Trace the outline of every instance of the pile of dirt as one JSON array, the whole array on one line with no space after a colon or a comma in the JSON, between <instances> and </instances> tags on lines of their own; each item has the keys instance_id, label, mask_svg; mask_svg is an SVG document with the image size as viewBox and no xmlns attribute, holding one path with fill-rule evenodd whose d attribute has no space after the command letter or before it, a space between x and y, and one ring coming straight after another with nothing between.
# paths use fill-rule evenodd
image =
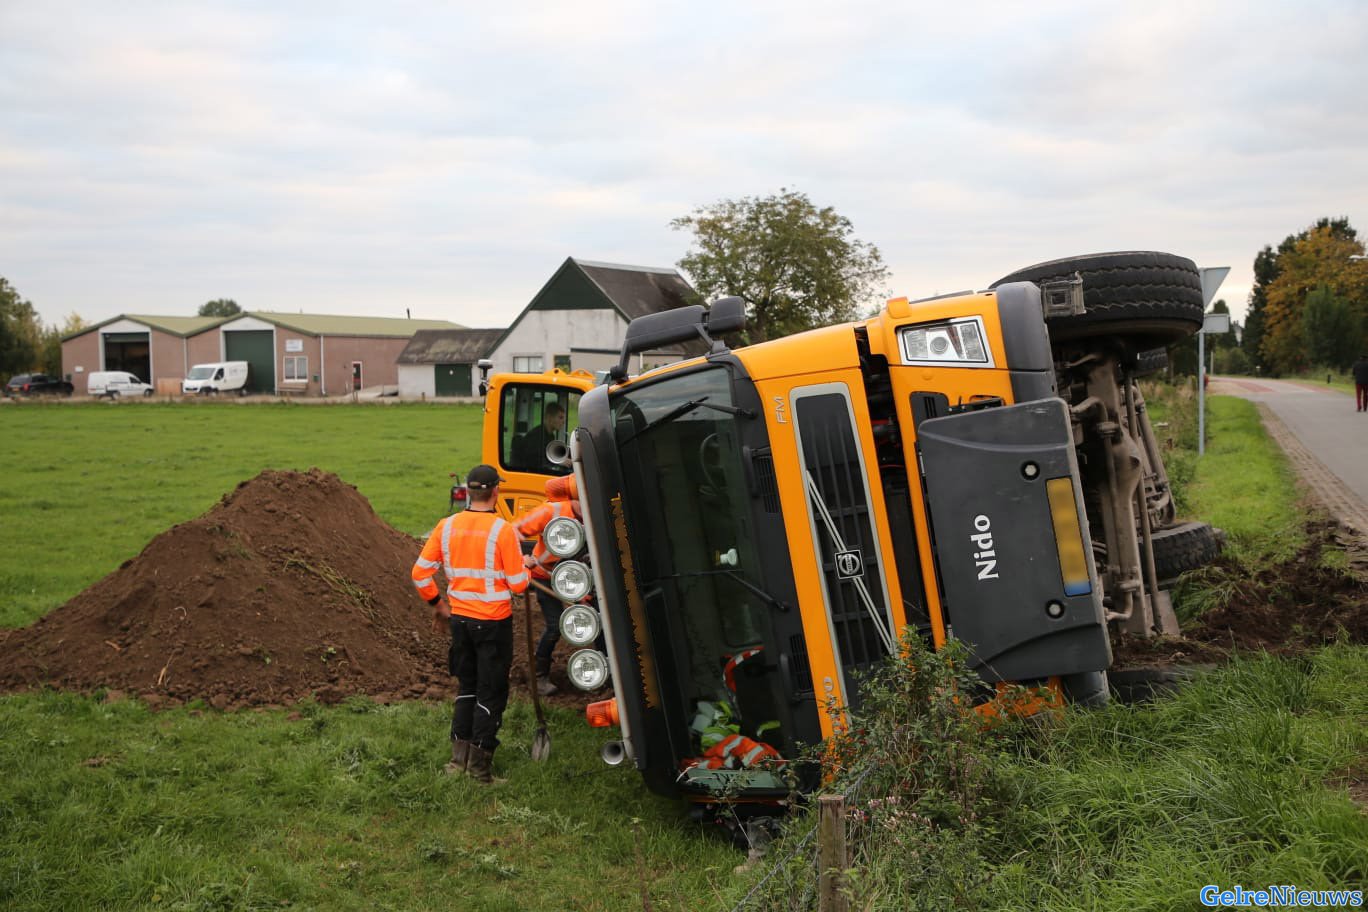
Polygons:
<instances>
[{"instance_id":1,"label":"pile of dirt","mask_svg":"<svg viewBox=\"0 0 1368 912\"><path fill-rule=\"evenodd\" d=\"M1368 583L1361 574L1324 565L1323 553L1336 543L1337 524L1317 521L1307 525L1308 542L1295 557L1252 574L1226 557L1198 572L1227 593L1221 604L1183 626L1183 636L1146 639L1125 636L1114 643L1115 667L1220 662L1233 650L1295 654L1338 640L1368 644Z\"/></svg>"},{"instance_id":2,"label":"pile of dirt","mask_svg":"<svg viewBox=\"0 0 1368 912\"><path fill-rule=\"evenodd\" d=\"M311 697L330 703L361 693L386 702L406 698L449 699L455 687L446 670L448 635L431 631L430 610L414 594L409 573L422 543L384 523L357 489L315 468L306 473L269 470L240 485L200 518L175 526L152 540L141 554L31 626L11 632L0 641L0 689L54 688L86 692L104 689L141 697L154 707L203 700L220 709L290 703ZM577 691L554 700L566 705L584 704ZM514 688L523 681L522 663L515 663ZM516 645L524 643L519 622Z\"/></svg>"}]
</instances>

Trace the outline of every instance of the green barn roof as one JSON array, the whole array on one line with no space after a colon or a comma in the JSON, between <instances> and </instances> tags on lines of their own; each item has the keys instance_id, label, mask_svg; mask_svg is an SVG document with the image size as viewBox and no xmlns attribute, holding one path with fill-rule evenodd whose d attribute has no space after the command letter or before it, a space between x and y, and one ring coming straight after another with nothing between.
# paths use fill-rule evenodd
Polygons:
<instances>
[{"instance_id":1,"label":"green barn roof","mask_svg":"<svg viewBox=\"0 0 1368 912\"><path fill-rule=\"evenodd\" d=\"M417 330L430 329L458 329L463 327L450 321L438 320L308 314L249 311L239 315L253 317L309 335L410 338Z\"/></svg>"}]
</instances>

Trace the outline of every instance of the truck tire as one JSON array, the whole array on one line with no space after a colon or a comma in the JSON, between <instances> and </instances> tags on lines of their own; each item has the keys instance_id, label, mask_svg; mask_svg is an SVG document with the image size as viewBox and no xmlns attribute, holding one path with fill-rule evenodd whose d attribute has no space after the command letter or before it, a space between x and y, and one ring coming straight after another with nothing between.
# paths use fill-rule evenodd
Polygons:
<instances>
[{"instance_id":1,"label":"truck tire","mask_svg":"<svg viewBox=\"0 0 1368 912\"><path fill-rule=\"evenodd\" d=\"M1210 671L1214 666L1198 664L1163 667L1152 666L1109 670L1108 678L1112 699L1126 705L1148 703L1160 698L1176 693L1200 674Z\"/></svg>"},{"instance_id":2,"label":"truck tire","mask_svg":"<svg viewBox=\"0 0 1368 912\"><path fill-rule=\"evenodd\" d=\"M1182 573L1202 567L1216 559L1221 553L1222 537L1218 530L1207 524L1198 522L1187 522L1165 529L1152 532L1156 575L1161 582L1175 579Z\"/></svg>"},{"instance_id":3,"label":"truck tire","mask_svg":"<svg viewBox=\"0 0 1368 912\"><path fill-rule=\"evenodd\" d=\"M1167 369L1169 365L1168 352L1166 348L1157 348L1140 352L1136 357L1136 362L1131 371L1132 376L1137 379L1153 375Z\"/></svg>"},{"instance_id":4,"label":"truck tire","mask_svg":"<svg viewBox=\"0 0 1368 912\"><path fill-rule=\"evenodd\" d=\"M1133 251L1095 254L1050 261L1013 272L993 283L992 288L1008 282L1066 280L1077 274L1082 278L1085 311L1081 314L1046 318L1052 343L1106 336L1121 338L1139 350L1166 346L1187 337L1202 326L1204 307L1200 274L1192 260L1163 252Z\"/></svg>"}]
</instances>

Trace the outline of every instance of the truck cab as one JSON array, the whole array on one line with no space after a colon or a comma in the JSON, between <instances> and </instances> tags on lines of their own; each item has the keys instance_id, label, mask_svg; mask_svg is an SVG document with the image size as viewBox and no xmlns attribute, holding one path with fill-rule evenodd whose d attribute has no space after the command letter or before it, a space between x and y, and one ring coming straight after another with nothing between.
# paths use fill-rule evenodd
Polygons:
<instances>
[{"instance_id":1,"label":"truck cab","mask_svg":"<svg viewBox=\"0 0 1368 912\"><path fill-rule=\"evenodd\" d=\"M580 642L603 629L607 652L584 648L570 658L570 678L588 690L612 680L612 705L594 714L619 725L622 739L605 747L605 760L633 762L653 791L706 803L724 795L744 801L778 801L789 792L785 761L844 728L861 703L859 674L894 652L908 629L937 649L953 636L968 644L975 669L986 682L1047 683L1085 703L1104 699L1110 644L1081 487L1070 408L1059 396L1038 286L1023 282L922 301L895 299L874 317L734 350L716 340L743 321L739 299L634 320L623 347L622 368L637 348L701 337L713 344L710 354L628 379L620 368L613 383L582 394L572 445L597 605L591 624L578 612Z\"/></svg>"}]
</instances>

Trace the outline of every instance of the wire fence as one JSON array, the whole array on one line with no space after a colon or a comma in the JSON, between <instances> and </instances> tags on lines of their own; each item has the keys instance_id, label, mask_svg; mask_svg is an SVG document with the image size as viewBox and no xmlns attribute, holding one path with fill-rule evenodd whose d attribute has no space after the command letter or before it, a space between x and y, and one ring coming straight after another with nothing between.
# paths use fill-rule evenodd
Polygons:
<instances>
[{"instance_id":1,"label":"wire fence","mask_svg":"<svg viewBox=\"0 0 1368 912\"><path fill-rule=\"evenodd\" d=\"M815 907L821 875L819 838L819 821L814 813L808 828L795 840L790 832L780 855L766 860L769 866L742 899L732 908L731 912L756 912L760 910L779 909L805 912ZM865 781L875 767L871 766L865 768L844 791L847 807L853 807L863 799Z\"/></svg>"}]
</instances>

